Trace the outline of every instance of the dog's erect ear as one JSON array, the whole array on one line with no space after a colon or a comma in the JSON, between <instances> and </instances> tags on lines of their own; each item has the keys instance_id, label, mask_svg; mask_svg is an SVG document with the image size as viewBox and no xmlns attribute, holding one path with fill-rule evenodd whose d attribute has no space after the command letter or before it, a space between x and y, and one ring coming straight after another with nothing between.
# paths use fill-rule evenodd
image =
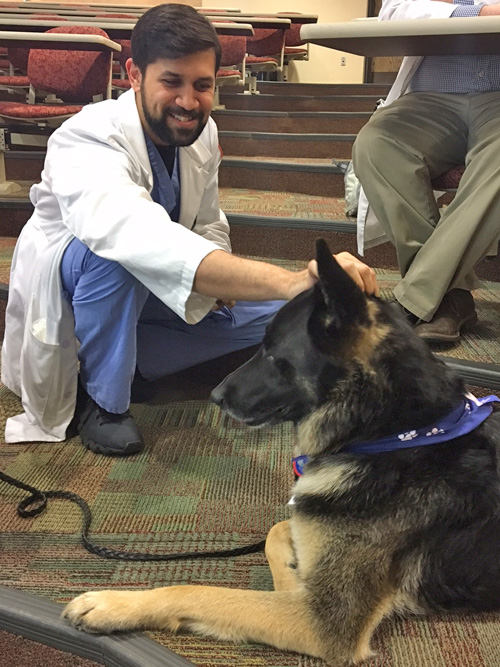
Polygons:
<instances>
[{"instance_id":1,"label":"dog's erect ear","mask_svg":"<svg viewBox=\"0 0 500 667\"><path fill-rule=\"evenodd\" d=\"M352 322L358 321L366 316L367 306L365 294L342 268L332 254L325 240L321 238L316 241L316 258L318 266L319 284L327 308L330 313L339 324L346 319Z\"/></svg>"}]
</instances>

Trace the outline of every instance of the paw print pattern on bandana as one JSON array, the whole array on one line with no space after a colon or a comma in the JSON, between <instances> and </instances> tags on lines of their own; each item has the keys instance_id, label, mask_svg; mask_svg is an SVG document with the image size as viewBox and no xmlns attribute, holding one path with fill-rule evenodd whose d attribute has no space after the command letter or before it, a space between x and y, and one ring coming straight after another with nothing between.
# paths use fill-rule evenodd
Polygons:
<instances>
[{"instance_id":1,"label":"paw print pattern on bandana","mask_svg":"<svg viewBox=\"0 0 500 667\"><path fill-rule=\"evenodd\" d=\"M398 436L399 440L404 441L408 441L413 439L417 437L418 433L417 435L416 429L408 432L399 434Z\"/></svg>"},{"instance_id":2,"label":"paw print pattern on bandana","mask_svg":"<svg viewBox=\"0 0 500 667\"><path fill-rule=\"evenodd\" d=\"M426 435L427 437L445 433L445 430L443 429L434 427L431 431L427 432Z\"/></svg>"}]
</instances>

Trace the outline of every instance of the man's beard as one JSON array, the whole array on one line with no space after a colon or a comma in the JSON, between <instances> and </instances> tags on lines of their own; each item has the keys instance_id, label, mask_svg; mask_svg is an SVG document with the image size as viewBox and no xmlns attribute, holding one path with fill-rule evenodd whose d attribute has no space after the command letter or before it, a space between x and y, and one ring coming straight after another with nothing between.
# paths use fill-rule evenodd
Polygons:
<instances>
[{"instance_id":1,"label":"man's beard","mask_svg":"<svg viewBox=\"0 0 500 667\"><path fill-rule=\"evenodd\" d=\"M160 117L156 117L151 114L145 102L144 96L142 96L142 105L144 118L150 128L158 138L167 145L179 147L184 146L188 146L195 142L203 130L209 118L205 119L202 112L189 112L179 107L170 107L163 110ZM168 118L170 114L187 116L193 119L197 119L197 124L193 129L171 128L168 124Z\"/></svg>"}]
</instances>

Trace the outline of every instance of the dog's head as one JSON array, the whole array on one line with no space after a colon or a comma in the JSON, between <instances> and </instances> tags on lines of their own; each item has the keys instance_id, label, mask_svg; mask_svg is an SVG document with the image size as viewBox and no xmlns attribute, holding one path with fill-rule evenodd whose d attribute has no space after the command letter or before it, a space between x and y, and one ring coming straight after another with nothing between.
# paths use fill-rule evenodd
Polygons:
<instances>
[{"instance_id":1,"label":"dog's head","mask_svg":"<svg viewBox=\"0 0 500 667\"><path fill-rule=\"evenodd\" d=\"M273 424L289 420L298 422L332 396L332 392L345 379L352 376L353 367L366 366L369 372L370 359L388 327L374 321L378 300L365 295L333 257L325 241L319 239L316 250L319 280L315 287L297 296L280 310L267 328L263 344L253 358L226 378L212 393L212 400L234 417L250 425Z\"/></svg>"},{"instance_id":2,"label":"dog's head","mask_svg":"<svg viewBox=\"0 0 500 667\"><path fill-rule=\"evenodd\" d=\"M315 287L299 295L283 307L268 326L261 348L249 361L226 378L212 393L212 399L231 416L250 425L271 425L291 420L306 434L309 445L301 453L312 453L316 448L337 450L352 442L369 440L405 430L422 427L447 413L460 402L464 391L463 380L432 353L428 345L416 335L395 304L365 294L333 258L325 242L319 240L316 251L319 279Z\"/></svg>"}]
</instances>

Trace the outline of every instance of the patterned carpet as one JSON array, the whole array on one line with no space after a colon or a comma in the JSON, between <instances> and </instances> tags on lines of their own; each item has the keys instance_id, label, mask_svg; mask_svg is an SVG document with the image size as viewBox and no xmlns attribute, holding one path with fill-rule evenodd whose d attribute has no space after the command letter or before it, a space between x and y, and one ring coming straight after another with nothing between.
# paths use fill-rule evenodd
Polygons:
<instances>
[{"instance_id":1,"label":"patterned carpet","mask_svg":"<svg viewBox=\"0 0 500 667\"><path fill-rule=\"evenodd\" d=\"M116 548L153 553L228 548L261 540L272 524L288 516L287 502L292 478L291 468L292 432L289 424L255 431L233 422L206 399L222 370L219 364L190 375L196 389L190 400L179 400L174 381L166 383L159 405L133 405L132 410L148 444L145 452L129 459L112 459L96 456L84 449L76 437L64 443L8 445L0 441L0 469L41 489L63 489L77 492L90 503L93 515L92 536L98 544ZM88 554L79 543L80 515L75 505L62 501L53 501L43 516L25 521L17 516L16 507L23 493L0 484L0 583L63 602L86 589L115 588L141 588L184 583L225 585L231 587L271 589L272 581L262 554L238 558L160 563L110 561ZM392 620L383 624L373 641L378 657L367 663L367 667L500 667L500 613L419 620ZM322 662L254 644L240 646L192 636L150 633L150 636L201 667L320 667ZM467 339L462 347L473 359L496 360L500 358L493 334L499 330L500 308L500 285L486 283L477 294L481 324L475 339ZM6 418L21 411L19 399L0 385L0 433ZM0 243L0 281L6 282L12 244ZM397 277L393 274L381 276L384 292L388 294ZM279 262L291 267L298 263Z\"/></svg>"},{"instance_id":2,"label":"patterned carpet","mask_svg":"<svg viewBox=\"0 0 500 667\"><path fill-rule=\"evenodd\" d=\"M345 213L345 200L340 198L317 196L287 192L280 192L232 188L219 188L220 204L225 213L238 213L257 216L270 216L288 218L301 218L311 220L342 220L347 219Z\"/></svg>"}]
</instances>

